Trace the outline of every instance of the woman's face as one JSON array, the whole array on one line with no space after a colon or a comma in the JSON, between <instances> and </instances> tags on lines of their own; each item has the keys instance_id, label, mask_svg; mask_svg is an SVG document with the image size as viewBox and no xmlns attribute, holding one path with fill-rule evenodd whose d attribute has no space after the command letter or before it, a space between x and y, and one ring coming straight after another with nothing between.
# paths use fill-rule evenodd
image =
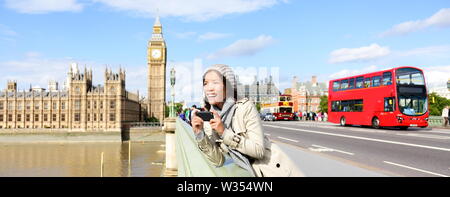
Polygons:
<instances>
[{"instance_id":1,"label":"woman's face","mask_svg":"<svg viewBox=\"0 0 450 197\"><path fill-rule=\"evenodd\" d=\"M203 87L207 98L208 102L212 105L220 106L224 102L225 94L225 89L222 76L217 73L218 72L210 71L205 76Z\"/></svg>"}]
</instances>

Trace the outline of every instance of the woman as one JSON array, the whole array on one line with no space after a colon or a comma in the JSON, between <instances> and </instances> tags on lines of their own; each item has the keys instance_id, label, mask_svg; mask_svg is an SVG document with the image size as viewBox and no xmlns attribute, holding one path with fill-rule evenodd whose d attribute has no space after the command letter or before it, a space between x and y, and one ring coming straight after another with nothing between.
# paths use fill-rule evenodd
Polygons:
<instances>
[{"instance_id":1,"label":"woman","mask_svg":"<svg viewBox=\"0 0 450 197\"><path fill-rule=\"evenodd\" d=\"M203 77L204 102L205 108L213 113L214 117L209 122L205 122L195 114L199 111L193 110L192 124L198 145L200 149L215 166L222 166L225 160L224 154L229 155L237 165L247 170L255 176L303 176L288 157L283 153L279 147L274 144L264 135L257 110L253 103L245 99L237 99L236 81L235 76L231 68L225 65L214 65L206 71Z\"/></svg>"}]
</instances>

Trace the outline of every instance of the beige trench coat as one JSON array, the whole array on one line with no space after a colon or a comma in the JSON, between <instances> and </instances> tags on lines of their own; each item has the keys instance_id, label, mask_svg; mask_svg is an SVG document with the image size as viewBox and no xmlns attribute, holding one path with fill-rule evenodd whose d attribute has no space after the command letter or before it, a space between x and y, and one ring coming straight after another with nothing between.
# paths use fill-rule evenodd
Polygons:
<instances>
[{"instance_id":1,"label":"beige trench coat","mask_svg":"<svg viewBox=\"0 0 450 197\"><path fill-rule=\"evenodd\" d=\"M213 165L218 166L222 166L224 162L225 158L223 154L228 152L225 145L242 153L254 159L252 166L257 176L274 177L284 177L291 176L298 177L304 175L293 163L290 159L277 145L273 143L264 135L259 114L254 104L246 99L242 99L237 102L237 107L232 122L232 129L226 129L221 137L215 131L213 132L208 122L205 122L204 129L205 137L203 133L197 136L197 141L199 148Z\"/></svg>"}]
</instances>

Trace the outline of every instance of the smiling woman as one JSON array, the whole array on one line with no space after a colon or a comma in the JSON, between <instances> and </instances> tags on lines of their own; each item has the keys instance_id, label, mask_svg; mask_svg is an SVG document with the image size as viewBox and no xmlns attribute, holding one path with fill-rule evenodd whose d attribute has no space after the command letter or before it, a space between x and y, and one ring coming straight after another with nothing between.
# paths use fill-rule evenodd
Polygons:
<instances>
[{"instance_id":1,"label":"smiling woman","mask_svg":"<svg viewBox=\"0 0 450 197\"><path fill-rule=\"evenodd\" d=\"M259 115L254 104L246 98L242 99L238 99L236 92L236 81L234 73L231 68L226 65L219 64L211 67L206 71L203 77L204 103L206 110L210 111L214 114L214 118L209 121L205 121L195 114L200 110L193 110L192 125L199 148L213 165L218 166L222 166L225 160L225 156L231 157L235 163L255 176L304 176L292 162L289 157L282 152L280 148L273 143L264 135L260 121Z\"/></svg>"}]
</instances>

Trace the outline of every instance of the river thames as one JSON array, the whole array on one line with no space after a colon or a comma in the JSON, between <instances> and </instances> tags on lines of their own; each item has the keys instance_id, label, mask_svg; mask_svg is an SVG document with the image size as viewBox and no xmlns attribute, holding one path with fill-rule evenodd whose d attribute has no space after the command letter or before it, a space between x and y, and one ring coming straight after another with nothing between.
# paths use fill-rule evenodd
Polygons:
<instances>
[{"instance_id":1,"label":"river thames","mask_svg":"<svg viewBox=\"0 0 450 197\"><path fill-rule=\"evenodd\" d=\"M47 143L0 143L0 177L100 177L102 174L101 169L101 156L103 151L103 177L160 177L165 156L164 149L164 142L150 141L152 142L132 142L130 151L128 142L79 142Z\"/></svg>"}]
</instances>

